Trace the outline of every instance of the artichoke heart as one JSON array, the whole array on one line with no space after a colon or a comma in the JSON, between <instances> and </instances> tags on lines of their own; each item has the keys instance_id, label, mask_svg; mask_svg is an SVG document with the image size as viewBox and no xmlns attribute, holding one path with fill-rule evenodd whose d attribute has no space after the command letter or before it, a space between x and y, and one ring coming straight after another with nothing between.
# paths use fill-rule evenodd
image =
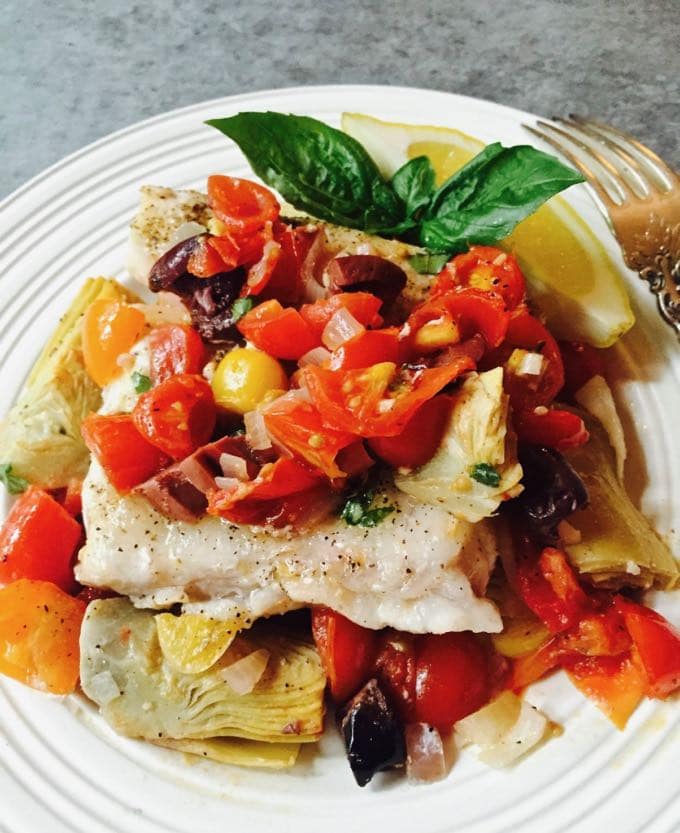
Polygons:
<instances>
[{"instance_id":1,"label":"artichoke heart","mask_svg":"<svg viewBox=\"0 0 680 833\"><path fill-rule=\"evenodd\" d=\"M126 598L93 601L88 607L81 632L81 683L84 693L98 704L105 719L120 734L152 740L196 740L229 737L265 742L294 744L318 740L323 730L323 701L325 678L318 656L311 643L296 636L274 631L272 623L263 623L245 636L238 636L220 659L209 669L193 675L177 671L163 658L153 612L134 608ZM266 670L250 694L238 695L224 679L223 669L258 648L265 648L270 656ZM194 744L186 752L200 747Z\"/></svg>"},{"instance_id":2,"label":"artichoke heart","mask_svg":"<svg viewBox=\"0 0 680 833\"><path fill-rule=\"evenodd\" d=\"M480 374L470 374L454 398L447 427L440 447L430 461L411 474L398 474L394 481L400 490L425 503L442 506L450 511L455 517L475 523L494 514L504 498L521 492L522 469L517 460L514 436L507 430L508 398L503 391L503 369L499 368ZM472 476L475 468L479 463L491 468L499 481L494 485L482 484Z\"/></svg>"}]
</instances>

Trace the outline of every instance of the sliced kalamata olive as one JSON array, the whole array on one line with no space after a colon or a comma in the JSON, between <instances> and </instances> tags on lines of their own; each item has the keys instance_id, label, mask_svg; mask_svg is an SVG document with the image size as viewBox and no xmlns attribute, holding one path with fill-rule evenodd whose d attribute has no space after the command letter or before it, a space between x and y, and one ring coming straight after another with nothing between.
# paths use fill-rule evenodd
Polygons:
<instances>
[{"instance_id":1,"label":"sliced kalamata olive","mask_svg":"<svg viewBox=\"0 0 680 833\"><path fill-rule=\"evenodd\" d=\"M151 291L156 292L171 288L176 281L186 274L189 260L200 241L206 235L200 234L181 241L162 255L156 262L150 272L148 281Z\"/></svg>"},{"instance_id":2,"label":"sliced kalamata olive","mask_svg":"<svg viewBox=\"0 0 680 833\"><path fill-rule=\"evenodd\" d=\"M432 365L436 367L445 366L450 364L462 357L469 356L476 364L481 359L485 352L486 347L486 343L482 335L477 333L464 341L446 348L437 353L433 358Z\"/></svg>"},{"instance_id":3,"label":"sliced kalamata olive","mask_svg":"<svg viewBox=\"0 0 680 833\"><path fill-rule=\"evenodd\" d=\"M375 255L349 255L336 258L327 266L328 275L333 289L341 291L359 291L370 292L383 300L385 306L389 306L397 297L405 286L407 278L405 272L397 265L391 261Z\"/></svg>"},{"instance_id":4,"label":"sliced kalamata olive","mask_svg":"<svg viewBox=\"0 0 680 833\"><path fill-rule=\"evenodd\" d=\"M378 772L404 765L406 753L403 727L387 700L376 679L371 679L338 713L338 724L343 738L350 767L359 786L364 787L372 778Z\"/></svg>"},{"instance_id":5,"label":"sliced kalamata olive","mask_svg":"<svg viewBox=\"0 0 680 833\"><path fill-rule=\"evenodd\" d=\"M199 278L186 274L179 278L169 289L180 297L191 314L192 324L204 340L211 343L216 343L235 340L239 335L234 326L232 309L234 301L238 298L246 277L244 269L237 269L230 272L220 273L210 278Z\"/></svg>"},{"instance_id":6,"label":"sliced kalamata olive","mask_svg":"<svg viewBox=\"0 0 680 833\"><path fill-rule=\"evenodd\" d=\"M520 445L518 456L524 472L522 482L525 489L518 498L510 502L509 507L520 514L525 522L532 537L539 544L555 544L559 537L557 530L558 525L576 510L585 506L588 502L588 494L583 481L561 454L554 449L542 446Z\"/></svg>"}]
</instances>

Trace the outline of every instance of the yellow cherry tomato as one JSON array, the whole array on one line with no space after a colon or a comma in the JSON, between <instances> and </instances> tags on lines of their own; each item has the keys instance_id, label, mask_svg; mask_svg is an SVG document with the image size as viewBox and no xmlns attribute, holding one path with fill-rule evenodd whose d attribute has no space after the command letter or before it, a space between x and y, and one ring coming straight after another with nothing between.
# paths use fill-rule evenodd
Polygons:
<instances>
[{"instance_id":1,"label":"yellow cherry tomato","mask_svg":"<svg viewBox=\"0 0 680 833\"><path fill-rule=\"evenodd\" d=\"M255 409L267 396L271 390L280 390L284 391L288 389L288 379L280 363L263 351L250 348L233 348L220 362L215 370L211 383L216 402L220 406L228 410L242 415Z\"/></svg>"}]
</instances>

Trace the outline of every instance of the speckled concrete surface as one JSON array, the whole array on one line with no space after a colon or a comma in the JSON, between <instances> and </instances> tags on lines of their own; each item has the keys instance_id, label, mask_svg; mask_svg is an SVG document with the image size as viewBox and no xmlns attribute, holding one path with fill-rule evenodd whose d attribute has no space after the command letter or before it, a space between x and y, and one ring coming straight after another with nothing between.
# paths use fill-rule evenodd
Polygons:
<instances>
[{"instance_id":1,"label":"speckled concrete surface","mask_svg":"<svg viewBox=\"0 0 680 833\"><path fill-rule=\"evenodd\" d=\"M678 166L680 123L680 0L461 0L267 0L204 2L197 0L151 0L141 3L94 0L9 0L4 3L0 43L0 149L0 196L5 194L64 155L116 129L166 110L221 95L280 86L349 82L380 83L430 87L485 98L548 115L573 111L601 117L633 132Z\"/></svg>"}]
</instances>

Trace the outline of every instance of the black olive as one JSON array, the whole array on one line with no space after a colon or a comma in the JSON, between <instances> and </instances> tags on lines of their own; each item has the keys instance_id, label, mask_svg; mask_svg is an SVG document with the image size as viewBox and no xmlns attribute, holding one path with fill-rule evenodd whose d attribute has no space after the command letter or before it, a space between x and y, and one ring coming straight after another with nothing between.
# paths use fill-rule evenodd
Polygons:
<instances>
[{"instance_id":1,"label":"black olive","mask_svg":"<svg viewBox=\"0 0 680 833\"><path fill-rule=\"evenodd\" d=\"M175 281L168 289L179 297L190 312L193 325L204 340L211 343L217 343L236 340L240 337L234 326L232 308L234 301L238 298L246 276L245 271L240 268L229 272L221 273L209 278L198 278L187 273Z\"/></svg>"},{"instance_id":2,"label":"black olive","mask_svg":"<svg viewBox=\"0 0 680 833\"><path fill-rule=\"evenodd\" d=\"M537 543L545 545L555 544L559 537L557 526L575 511L588 504L588 494L583 481L561 454L557 450L543 446L521 445L517 454L524 472L522 481L524 490L518 498L509 502L508 509L518 513L526 523L530 535Z\"/></svg>"},{"instance_id":3,"label":"black olive","mask_svg":"<svg viewBox=\"0 0 680 833\"><path fill-rule=\"evenodd\" d=\"M171 289L172 285L187 272L189 259L199 243L207 235L201 234L185 239L166 252L157 260L150 271L148 283L151 291L156 292L163 290Z\"/></svg>"},{"instance_id":4,"label":"black olive","mask_svg":"<svg viewBox=\"0 0 680 833\"><path fill-rule=\"evenodd\" d=\"M361 291L369 292L382 299L386 307L392 303L404 288L407 278L405 272L397 265L391 261L375 255L349 255L336 258L327 266L332 289L347 292Z\"/></svg>"},{"instance_id":5,"label":"black olive","mask_svg":"<svg viewBox=\"0 0 680 833\"><path fill-rule=\"evenodd\" d=\"M338 711L338 723L344 742L349 763L357 784L361 787L365 786L377 772L397 767L403 766L405 761L405 744L403 727L380 687L376 679L371 679L350 701Z\"/></svg>"}]
</instances>

